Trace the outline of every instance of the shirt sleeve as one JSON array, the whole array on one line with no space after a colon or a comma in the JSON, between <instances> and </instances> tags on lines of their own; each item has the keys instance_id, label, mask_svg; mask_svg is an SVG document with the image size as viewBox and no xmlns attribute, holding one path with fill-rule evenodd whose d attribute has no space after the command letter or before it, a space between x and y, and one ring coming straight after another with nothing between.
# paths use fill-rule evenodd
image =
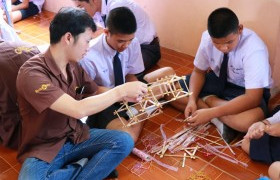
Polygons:
<instances>
[{"instance_id":1,"label":"shirt sleeve","mask_svg":"<svg viewBox=\"0 0 280 180\"><path fill-rule=\"evenodd\" d=\"M269 62L268 58L268 54L264 49L260 49L251 53L244 57L243 63L244 63L245 84L245 88L248 89L260 88L269 87L270 85L270 81L271 75Z\"/></svg>"},{"instance_id":2,"label":"shirt sleeve","mask_svg":"<svg viewBox=\"0 0 280 180\"><path fill-rule=\"evenodd\" d=\"M22 72L18 75L17 82L17 90L19 94L20 95L35 109L40 113L51 106L55 101L65 93L63 90L56 85L52 83L51 79L49 78L47 74L45 74L43 70L33 69L31 70L27 70Z\"/></svg>"},{"instance_id":3,"label":"shirt sleeve","mask_svg":"<svg viewBox=\"0 0 280 180\"><path fill-rule=\"evenodd\" d=\"M134 38L133 43L132 41L131 48L129 54L129 61L126 68L127 74L137 74L143 72L145 69L142 55L141 50L140 44L137 38Z\"/></svg>"},{"instance_id":4,"label":"shirt sleeve","mask_svg":"<svg viewBox=\"0 0 280 180\"><path fill-rule=\"evenodd\" d=\"M277 112L277 113L272 116L273 117L267 118L267 119L271 125L272 124L280 123L280 111Z\"/></svg>"},{"instance_id":5,"label":"shirt sleeve","mask_svg":"<svg viewBox=\"0 0 280 180\"><path fill-rule=\"evenodd\" d=\"M80 62L80 64L82 67L86 72L88 74L90 78L94 80L95 79L97 74L96 73L97 71L93 62L93 60L90 55L90 52L88 52L88 56L87 54Z\"/></svg>"},{"instance_id":6,"label":"shirt sleeve","mask_svg":"<svg viewBox=\"0 0 280 180\"><path fill-rule=\"evenodd\" d=\"M205 31L202 36L200 44L194 60L194 66L201 70L202 70L206 71L210 66L209 62L210 58L207 54L207 48L206 50L208 42L207 34Z\"/></svg>"}]
</instances>

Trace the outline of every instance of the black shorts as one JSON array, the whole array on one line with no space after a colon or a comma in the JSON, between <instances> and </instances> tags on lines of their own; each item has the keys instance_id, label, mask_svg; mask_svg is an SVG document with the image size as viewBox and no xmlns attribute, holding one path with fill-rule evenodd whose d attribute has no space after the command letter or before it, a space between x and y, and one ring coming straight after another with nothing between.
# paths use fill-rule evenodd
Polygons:
<instances>
[{"instance_id":1,"label":"black shorts","mask_svg":"<svg viewBox=\"0 0 280 180\"><path fill-rule=\"evenodd\" d=\"M274 137L267 134L264 135L264 136L259 139L254 139L250 141L250 158L254 160L264 162L269 164L280 160L280 137Z\"/></svg>"},{"instance_id":2,"label":"black shorts","mask_svg":"<svg viewBox=\"0 0 280 180\"><path fill-rule=\"evenodd\" d=\"M19 10L21 12L22 18L23 19L24 19L37 14L39 13L39 9L38 8L33 2L29 2L29 7L27 9L23 9ZM18 0L17 1L13 3L13 5L17 5L23 3Z\"/></svg>"},{"instance_id":3,"label":"black shorts","mask_svg":"<svg viewBox=\"0 0 280 180\"><path fill-rule=\"evenodd\" d=\"M220 81L213 71L210 71L210 72L206 74L205 81L204 85L199 95L200 99L201 98L208 95L215 95L220 98L228 101L233 99L241 95L245 94L245 88L234 84L229 82L226 83L225 88L226 89L222 89ZM268 112L268 107L267 107L270 96L270 90L265 88L263 93L263 97L260 106L259 106L263 111L265 115L266 116ZM187 90L186 86L185 88L184 80L180 80L179 82L182 87L186 92ZM187 75L185 81L187 85L189 85L190 77L190 75Z\"/></svg>"},{"instance_id":4,"label":"black shorts","mask_svg":"<svg viewBox=\"0 0 280 180\"><path fill-rule=\"evenodd\" d=\"M115 110L117 110L121 107L120 103L115 103L104 110L96 114L89 116L86 122L87 125L91 128L106 129L107 125L113 120L119 117L116 115L114 115ZM128 118L128 117L125 111L123 111L119 113L120 116L127 120Z\"/></svg>"},{"instance_id":5,"label":"black shorts","mask_svg":"<svg viewBox=\"0 0 280 180\"><path fill-rule=\"evenodd\" d=\"M160 60L161 56L159 40L159 38L157 37L153 39L153 41L149 44L141 44L141 51L144 63L145 68L145 72L150 69L155 65L156 65L159 60Z\"/></svg>"},{"instance_id":6,"label":"black shorts","mask_svg":"<svg viewBox=\"0 0 280 180\"><path fill-rule=\"evenodd\" d=\"M280 137L274 137L267 134L264 135L264 136L259 139L254 139L250 141L250 151L249 156L250 154L251 159L258 161L264 162L269 164L280 160ZM276 106L270 115L271 116L272 116L280 110L280 106Z\"/></svg>"}]
</instances>

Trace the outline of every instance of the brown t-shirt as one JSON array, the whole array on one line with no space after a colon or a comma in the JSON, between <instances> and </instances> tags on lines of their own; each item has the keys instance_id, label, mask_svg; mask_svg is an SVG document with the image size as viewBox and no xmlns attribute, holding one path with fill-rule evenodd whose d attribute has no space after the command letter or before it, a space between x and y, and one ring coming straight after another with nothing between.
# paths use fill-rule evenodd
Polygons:
<instances>
[{"instance_id":1,"label":"brown t-shirt","mask_svg":"<svg viewBox=\"0 0 280 180\"><path fill-rule=\"evenodd\" d=\"M96 92L97 86L93 80L88 76L78 63L68 63L66 69L68 76L68 82L65 78L53 59L53 58L49 49L45 54L40 54L27 61L20 69L17 80L18 101L22 118L22 129L21 140L18 155L18 160L22 162L29 157L34 157L50 163L55 157L66 141L69 140L75 144L83 142L89 138L89 130L87 125L76 119L52 110L49 107L60 97L65 93L77 100L82 100L82 95L76 93L76 89L82 86L85 86L84 91L85 94L92 94Z\"/></svg>"},{"instance_id":2,"label":"brown t-shirt","mask_svg":"<svg viewBox=\"0 0 280 180\"><path fill-rule=\"evenodd\" d=\"M20 124L20 119L19 110L17 105L16 84L16 79L19 69L23 63L35 55L40 53L36 46L24 42L18 41L20 42L12 42L4 41L0 39L0 144L15 149L18 147L19 132Z\"/></svg>"}]
</instances>

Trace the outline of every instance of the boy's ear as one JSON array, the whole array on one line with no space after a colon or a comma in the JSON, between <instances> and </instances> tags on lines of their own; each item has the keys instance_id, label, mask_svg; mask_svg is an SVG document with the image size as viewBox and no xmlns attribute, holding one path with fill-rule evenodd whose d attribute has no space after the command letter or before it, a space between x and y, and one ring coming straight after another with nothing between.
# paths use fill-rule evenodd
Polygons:
<instances>
[{"instance_id":1,"label":"boy's ear","mask_svg":"<svg viewBox=\"0 0 280 180\"><path fill-rule=\"evenodd\" d=\"M243 25L241 23L238 28L238 33L241 34L243 30Z\"/></svg>"},{"instance_id":2,"label":"boy's ear","mask_svg":"<svg viewBox=\"0 0 280 180\"><path fill-rule=\"evenodd\" d=\"M64 35L63 39L64 37L64 41L68 46L70 44L73 38L72 34L69 32L68 32Z\"/></svg>"},{"instance_id":3,"label":"boy's ear","mask_svg":"<svg viewBox=\"0 0 280 180\"><path fill-rule=\"evenodd\" d=\"M109 32L110 33L108 29L109 28L106 28L103 30L105 35L108 36L109 36Z\"/></svg>"}]
</instances>

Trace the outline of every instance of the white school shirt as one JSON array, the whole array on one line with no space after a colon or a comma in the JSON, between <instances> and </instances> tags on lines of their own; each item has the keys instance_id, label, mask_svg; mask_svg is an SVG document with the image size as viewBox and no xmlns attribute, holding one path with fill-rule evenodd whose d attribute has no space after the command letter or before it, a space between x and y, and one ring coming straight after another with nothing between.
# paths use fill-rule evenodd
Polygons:
<instances>
[{"instance_id":1,"label":"white school shirt","mask_svg":"<svg viewBox=\"0 0 280 180\"><path fill-rule=\"evenodd\" d=\"M104 22L101 16L101 13L100 12L96 12L93 17L93 20L97 26L104 28L105 26Z\"/></svg>"},{"instance_id":2,"label":"white school shirt","mask_svg":"<svg viewBox=\"0 0 280 180\"><path fill-rule=\"evenodd\" d=\"M126 7L130 9L133 13L135 16L137 24L137 30L135 34L135 35L139 41L140 44L150 44L157 35L156 36L156 31L154 25L150 19L147 13L137 4L132 0L107 0L107 6L105 0L102 0L101 15L105 15L108 19L108 15L111 10L117 7Z\"/></svg>"},{"instance_id":3,"label":"white school shirt","mask_svg":"<svg viewBox=\"0 0 280 180\"><path fill-rule=\"evenodd\" d=\"M14 29L15 28L13 28L9 25L7 24L5 20L4 20L2 15L0 15L0 38L6 41L21 41L21 40Z\"/></svg>"},{"instance_id":4,"label":"white school shirt","mask_svg":"<svg viewBox=\"0 0 280 180\"><path fill-rule=\"evenodd\" d=\"M90 76L99 86L103 86L111 88L115 86L113 63L114 56L116 55L117 51L111 48L107 43L105 34L103 34L92 40L89 50L80 62L82 66ZM121 61L123 74L123 79L125 83L125 76L128 74L137 74L144 71L144 65L141 52L140 45L137 39L138 38L134 38L130 44L127 49L126 49L118 55Z\"/></svg>"},{"instance_id":5,"label":"white school shirt","mask_svg":"<svg viewBox=\"0 0 280 180\"><path fill-rule=\"evenodd\" d=\"M39 11L40 14L41 11L45 0L29 0L29 2L33 2L33 4L34 4L38 7ZM22 2L22 0L19 1Z\"/></svg>"},{"instance_id":6,"label":"white school shirt","mask_svg":"<svg viewBox=\"0 0 280 180\"><path fill-rule=\"evenodd\" d=\"M269 124L273 124L280 123L280 111L279 111L272 116L272 117L266 119L271 123Z\"/></svg>"},{"instance_id":7,"label":"white school shirt","mask_svg":"<svg viewBox=\"0 0 280 180\"><path fill-rule=\"evenodd\" d=\"M7 11L10 12L12 11L12 4L11 0L0 0L0 6L4 12L4 4L2 4L6 2ZM1 16L3 16L2 13Z\"/></svg>"},{"instance_id":8,"label":"white school shirt","mask_svg":"<svg viewBox=\"0 0 280 180\"><path fill-rule=\"evenodd\" d=\"M244 28L240 37L237 47L228 53L229 61L228 59L227 81L239 86L245 87L246 89L265 88L270 88L272 84L271 71L269 63L269 57L267 48L263 41L258 37L258 35L251 30ZM208 32L209 31L205 31L202 36L201 42L195 57L194 64L198 69L206 70L210 67L218 77L220 72L220 68L223 58L224 54L216 48L213 44L210 36Z\"/></svg>"}]
</instances>

